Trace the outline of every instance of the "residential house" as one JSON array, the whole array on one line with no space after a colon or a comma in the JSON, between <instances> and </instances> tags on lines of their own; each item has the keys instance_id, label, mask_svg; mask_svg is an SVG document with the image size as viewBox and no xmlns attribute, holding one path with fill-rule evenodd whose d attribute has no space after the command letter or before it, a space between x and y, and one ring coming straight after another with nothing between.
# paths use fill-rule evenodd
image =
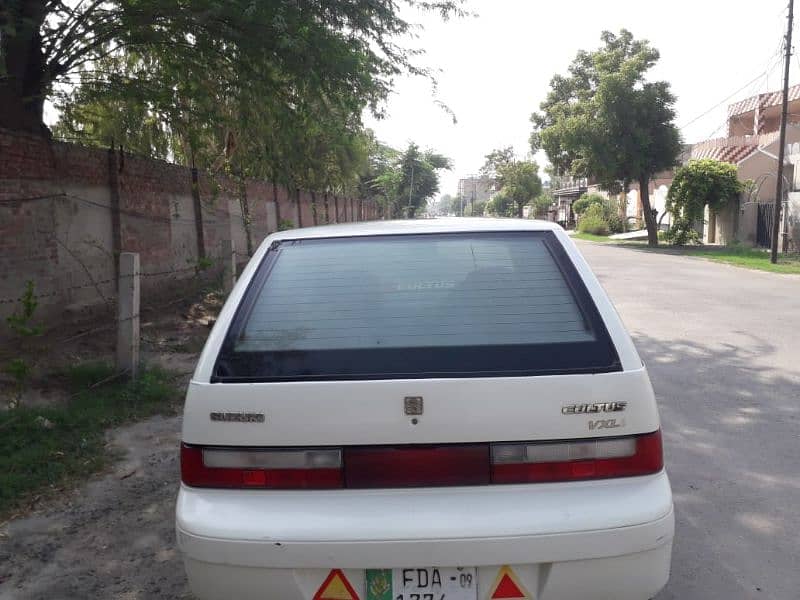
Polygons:
<instances>
[{"instance_id":1,"label":"residential house","mask_svg":"<svg viewBox=\"0 0 800 600\"><path fill-rule=\"evenodd\" d=\"M716 214L707 212L703 238L704 242L725 244L735 240L768 248L771 243L773 208L775 198L779 144L779 133L782 93L778 91L756 95L733 104L728 109L728 137L709 140L693 145L691 159L712 158L736 165L739 179L753 183L738 200ZM798 219L800 215L800 173L796 174L793 165L800 162L800 85L790 87L787 134L787 162L784 167L784 189L787 194L780 226L781 245L787 248L796 247L800 238Z\"/></svg>"},{"instance_id":2,"label":"residential house","mask_svg":"<svg viewBox=\"0 0 800 600\"><path fill-rule=\"evenodd\" d=\"M590 180L586 178L574 178L566 176L558 176L551 179L551 193L554 199L554 210L550 212L550 218L558 223L565 228L572 228L575 224L575 215L571 205L590 189ZM592 187L597 188L595 183L591 182Z\"/></svg>"}]
</instances>

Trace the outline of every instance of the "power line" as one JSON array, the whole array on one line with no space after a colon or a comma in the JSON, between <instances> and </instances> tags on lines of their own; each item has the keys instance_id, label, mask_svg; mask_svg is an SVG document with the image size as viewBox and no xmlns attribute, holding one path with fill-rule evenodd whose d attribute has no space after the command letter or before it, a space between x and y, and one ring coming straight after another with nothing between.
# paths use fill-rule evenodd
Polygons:
<instances>
[{"instance_id":1,"label":"power line","mask_svg":"<svg viewBox=\"0 0 800 600\"><path fill-rule=\"evenodd\" d=\"M715 110L745 89L754 84L766 76L774 70L778 63L776 60L773 65L763 72L758 75L753 79L749 81L725 98L704 112L687 123L679 127L680 129L684 129L698 121Z\"/></svg>"},{"instance_id":2,"label":"power line","mask_svg":"<svg viewBox=\"0 0 800 600\"><path fill-rule=\"evenodd\" d=\"M768 78L769 76L780 63L783 53L783 40L769 57L766 62L766 66L764 70L751 80L704 112L683 125L679 126L679 129L684 129L698 121L712 112L728 101L749 86L756 84L763 78Z\"/></svg>"}]
</instances>

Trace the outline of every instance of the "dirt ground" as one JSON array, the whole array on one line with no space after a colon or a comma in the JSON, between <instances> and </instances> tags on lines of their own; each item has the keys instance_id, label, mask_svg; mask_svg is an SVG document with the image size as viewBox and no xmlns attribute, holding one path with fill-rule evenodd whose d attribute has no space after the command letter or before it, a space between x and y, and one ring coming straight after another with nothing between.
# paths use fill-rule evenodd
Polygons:
<instances>
[{"instance_id":1,"label":"dirt ground","mask_svg":"<svg viewBox=\"0 0 800 600\"><path fill-rule=\"evenodd\" d=\"M112 471L95 478L86 485L26 517L13 520L0 529L0 600L50 600L95 599L135 600L163 598L176 599L191 598L175 543L173 512L179 479L178 447L180 436L180 417L156 417L109 433L109 449L125 452Z\"/></svg>"},{"instance_id":2,"label":"dirt ground","mask_svg":"<svg viewBox=\"0 0 800 600\"><path fill-rule=\"evenodd\" d=\"M156 417L107 432L108 450L121 456L109 472L98 474L91 481L32 502L28 512L0 525L0 600L39 600L104 599L127 600L191 598L175 543L173 512L179 480L180 417ZM193 297L142 309L142 357L146 363L159 365L181 375L182 386L188 379L222 301L216 294L201 292ZM61 401L68 397L57 374L59 368L72 362L99 359L113 362L114 330L102 324L75 323L58 328L28 351L36 354L37 375L22 399L28 405ZM43 351L49 348L58 348L58 353Z\"/></svg>"},{"instance_id":3,"label":"dirt ground","mask_svg":"<svg viewBox=\"0 0 800 600\"><path fill-rule=\"evenodd\" d=\"M66 367L82 362L99 361L113 363L116 349L116 322L114 310L99 307L90 315L65 313L57 324L46 328L43 334L28 338L9 338L7 328L0 326L0 367L6 365L11 358L22 357L31 367L30 380L25 384L20 401L23 406L36 406L67 401L70 395L61 374ZM184 375L189 375L223 301L220 295L208 281L191 279L186 281L184 289L149 298L143 297L140 313L140 338L141 358L147 364L155 364ZM0 410L6 409L18 393L16 382L4 369L0 368Z\"/></svg>"}]
</instances>

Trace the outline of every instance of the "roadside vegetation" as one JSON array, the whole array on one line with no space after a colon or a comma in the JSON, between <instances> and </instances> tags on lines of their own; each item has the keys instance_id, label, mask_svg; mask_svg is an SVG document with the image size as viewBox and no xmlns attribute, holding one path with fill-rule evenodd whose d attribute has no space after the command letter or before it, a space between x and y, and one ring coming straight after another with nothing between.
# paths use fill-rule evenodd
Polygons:
<instances>
[{"instance_id":1,"label":"roadside vegetation","mask_svg":"<svg viewBox=\"0 0 800 600\"><path fill-rule=\"evenodd\" d=\"M74 365L60 375L71 394L69 400L62 404L43 406L21 406L0 413L0 522L17 510L23 510L35 499L67 489L79 481L106 467L115 458L105 447L105 431L112 427L157 414L176 414L180 393L173 374L159 369L147 369L134 381L119 379L111 365L99 362Z\"/></svg>"},{"instance_id":2,"label":"roadside vegetation","mask_svg":"<svg viewBox=\"0 0 800 600\"><path fill-rule=\"evenodd\" d=\"M613 242L608 235L597 235L590 233L585 233L578 231L571 235L572 238L587 241L602 243L606 243Z\"/></svg>"},{"instance_id":3,"label":"roadside vegetation","mask_svg":"<svg viewBox=\"0 0 800 600\"><path fill-rule=\"evenodd\" d=\"M598 243L611 244L666 254L703 258L712 261L749 269L785 274L800 274L800 254L788 254L780 256L777 264L772 264L770 260L770 253L767 249L752 248L737 244L725 246L714 246L696 245L688 246L664 245L654 248L647 245L646 241L640 240L615 240L606 235L596 235L588 233L576 232L570 236L575 239Z\"/></svg>"},{"instance_id":4,"label":"roadside vegetation","mask_svg":"<svg viewBox=\"0 0 800 600\"><path fill-rule=\"evenodd\" d=\"M660 251L703 258L713 261L750 269L787 274L800 274L800 254L781 255L777 264L771 264L769 251L756 248L751 248L737 244L726 246L686 246L682 247L668 246L661 248Z\"/></svg>"},{"instance_id":5,"label":"roadside vegetation","mask_svg":"<svg viewBox=\"0 0 800 600\"><path fill-rule=\"evenodd\" d=\"M625 221L619 214L624 214L625 208L617 199L607 198L600 193L585 194L573 204L573 210L578 218L578 233L602 237L611 234L621 233L625 231Z\"/></svg>"},{"instance_id":6,"label":"roadside vegetation","mask_svg":"<svg viewBox=\"0 0 800 600\"><path fill-rule=\"evenodd\" d=\"M680 246L699 243L701 237L693 225L703 222L706 206L712 211L719 211L735 200L752 182L741 183L737 177L737 170L734 165L713 159L690 160L687 165L677 169L668 194L667 209L674 217L674 221L667 234L667 242Z\"/></svg>"}]
</instances>

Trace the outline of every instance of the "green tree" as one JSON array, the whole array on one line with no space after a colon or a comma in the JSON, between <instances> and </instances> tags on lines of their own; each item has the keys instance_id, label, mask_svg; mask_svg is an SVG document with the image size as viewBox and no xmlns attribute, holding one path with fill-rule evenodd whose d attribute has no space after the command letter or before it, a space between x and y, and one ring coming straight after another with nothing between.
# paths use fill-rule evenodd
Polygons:
<instances>
[{"instance_id":1,"label":"green tree","mask_svg":"<svg viewBox=\"0 0 800 600\"><path fill-rule=\"evenodd\" d=\"M474 216L478 217L483 216L486 209L487 202L482 200L476 199L474 202L472 201L464 205L464 216Z\"/></svg>"},{"instance_id":2,"label":"green tree","mask_svg":"<svg viewBox=\"0 0 800 600\"><path fill-rule=\"evenodd\" d=\"M674 96L667 81L649 82L645 76L659 59L659 53L645 40L635 40L630 32L623 30L617 35L607 31L600 36L604 46L592 52L580 51L570 66L568 76L555 75L551 81L551 89L539 112L532 115L534 129L530 140L534 151L542 147L558 172L568 172L576 176L597 178L606 189L613 190L621 186L626 191L631 183L638 182L650 246L658 244L657 225L649 200L649 183L654 173L674 166L681 147L680 133L674 124Z\"/></svg>"},{"instance_id":3,"label":"green tree","mask_svg":"<svg viewBox=\"0 0 800 600\"><path fill-rule=\"evenodd\" d=\"M719 211L743 192L747 184L739 181L736 166L725 162L711 159L693 160L677 170L668 194L666 208L675 217L667 239L678 245L682 245L694 239L693 228L696 223L703 221L706 206L713 211Z\"/></svg>"},{"instance_id":4,"label":"green tree","mask_svg":"<svg viewBox=\"0 0 800 600\"><path fill-rule=\"evenodd\" d=\"M532 161L518 161L504 166L498 171L502 185L501 191L505 193L513 203L515 215L520 219L523 215L523 208L531 203L542 191L542 183L538 173L538 165Z\"/></svg>"},{"instance_id":5,"label":"green tree","mask_svg":"<svg viewBox=\"0 0 800 600\"><path fill-rule=\"evenodd\" d=\"M411 63L415 52L397 43L415 27L401 16L401 5L390 0L321 0L317 2L282 0L255 2L248 0L114 0L100 1L6 0L0 10L0 126L17 129L41 129L44 102L61 84L69 84L82 72L90 74L98 88L111 90L122 87L135 90L149 102L162 105L171 94L178 106L194 116L214 107L212 101L198 100L188 92L205 93L208 82L216 82L220 94L230 99L220 109L242 108L242 98L257 99L290 111L300 97L313 97L333 103L349 97L376 110L390 89L392 78L403 72L426 75L430 72ZM439 12L443 17L462 13L459 0L404 0L407 6ZM133 81L130 72L107 71L104 57L133 56L144 65L156 65L154 69L139 68ZM173 88L162 78L166 72L181 84Z\"/></svg>"},{"instance_id":6,"label":"green tree","mask_svg":"<svg viewBox=\"0 0 800 600\"><path fill-rule=\"evenodd\" d=\"M439 176L438 171L452 169L451 160L431 150L421 151L417 145L412 142L400 158L398 166L400 173L397 190L398 195L395 207L395 216L399 217L403 215L409 218L414 218L417 210L426 204L428 198L433 197L439 190Z\"/></svg>"},{"instance_id":7,"label":"green tree","mask_svg":"<svg viewBox=\"0 0 800 600\"><path fill-rule=\"evenodd\" d=\"M493 197L488 202L486 206L486 212L490 215L498 217L513 217L515 214L515 207L513 199L509 196L507 192L501 189L499 192L495 193Z\"/></svg>"},{"instance_id":8,"label":"green tree","mask_svg":"<svg viewBox=\"0 0 800 600\"><path fill-rule=\"evenodd\" d=\"M548 211L554 202L554 198L550 192L543 192L536 197L531 204L533 211L534 217L545 217Z\"/></svg>"},{"instance_id":9,"label":"green tree","mask_svg":"<svg viewBox=\"0 0 800 600\"><path fill-rule=\"evenodd\" d=\"M386 178L386 174L392 172L400 154L397 150L377 140L371 130L367 130L363 138L366 150L367 158L359 174L357 189L358 196L363 199L374 200L379 205L382 215L388 215L389 207L396 185L390 178Z\"/></svg>"},{"instance_id":10,"label":"green tree","mask_svg":"<svg viewBox=\"0 0 800 600\"><path fill-rule=\"evenodd\" d=\"M484 164L479 171L482 178L490 179L493 182L495 189L499 190L503 185L503 170L516 161L516 157L512 146L496 149L486 155Z\"/></svg>"},{"instance_id":11,"label":"green tree","mask_svg":"<svg viewBox=\"0 0 800 600\"><path fill-rule=\"evenodd\" d=\"M500 216L513 216L522 217L524 206L528 205L542 192L542 183L538 173L539 166L534 162L529 160L518 161L511 145L503 148L496 149L485 156L485 161L480 171L481 177L489 179L493 182L494 189L502 193L501 199L493 205L487 207L490 213ZM507 201L511 202L513 207L510 214L505 214L507 207Z\"/></svg>"},{"instance_id":12,"label":"green tree","mask_svg":"<svg viewBox=\"0 0 800 600\"><path fill-rule=\"evenodd\" d=\"M415 143L411 142L405 151L397 155L373 181L373 185L378 189L385 200L385 213L393 218L413 218L419 209L426 206L428 199L434 197L439 190L439 175L438 171L451 168L451 160L432 150L421 151Z\"/></svg>"}]
</instances>

